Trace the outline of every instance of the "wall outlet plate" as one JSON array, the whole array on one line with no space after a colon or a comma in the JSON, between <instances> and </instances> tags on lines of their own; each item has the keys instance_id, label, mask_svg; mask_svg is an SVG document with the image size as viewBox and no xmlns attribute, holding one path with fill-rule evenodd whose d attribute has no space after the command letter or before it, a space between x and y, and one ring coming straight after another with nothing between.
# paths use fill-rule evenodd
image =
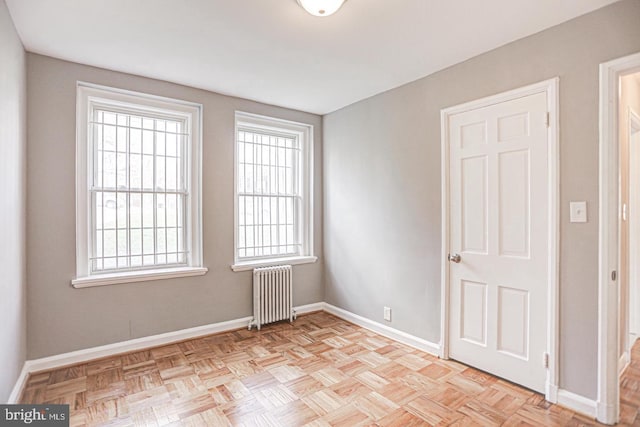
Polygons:
<instances>
[{"instance_id":1,"label":"wall outlet plate","mask_svg":"<svg viewBox=\"0 0 640 427\"><path fill-rule=\"evenodd\" d=\"M575 223L587 223L587 206L586 201L580 201L578 202L570 202L570 222Z\"/></svg>"},{"instance_id":2,"label":"wall outlet plate","mask_svg":"<svg viewBox=\"0 0 640 427\"><path fill-rule=\"evenodd\" d=\"M391 320L391 308L389 307L384 307L384 320L390 322Z\"/></svg>"}]
</instances>

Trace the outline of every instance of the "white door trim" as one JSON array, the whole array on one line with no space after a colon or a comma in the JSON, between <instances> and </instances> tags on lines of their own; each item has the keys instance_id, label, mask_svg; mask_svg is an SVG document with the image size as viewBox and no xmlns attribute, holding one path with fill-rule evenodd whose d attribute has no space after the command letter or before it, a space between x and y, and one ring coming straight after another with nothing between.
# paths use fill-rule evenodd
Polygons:
<instances>
[{"instance_id":1,"label":"white door trim","mask_svg":"<svg viewBox=\"0 0 640 427\"><path fill-rule=\"evenodd\" d=\"M640 53L600 64L600 87L599 126L600 130L599 155L599 244L598 305L598 377L597 420L607 424L614 424L619 418L618 335L618 296L617 281L611 279L611 271L620 271L618 258L619 232L618 222L619 210L619 157L618 124L619 80L620 76L640 70Z\"/></svg>"},{"instance_id":2,"label":"white door trim","mask_svg":"<svg viewBox=\"0 0 640 427\"><path fill-rule=\"evenodd\" d=\"M559 130L558 111L559 101L558 94L559 78L552 79L441 110L441 168L442 196L441 299L441 324L440 357L446 360L449 356L449 267L448 262L450 225L449 220L450 201L449 192L449 141L448 122L450 116L456 114L540 93L547 93L549 119L548 136L549 188L548 219L550 244L548 258L548 313L547 350L549 361L545 390L546 399L552 402L557 402L558 380L558 270L558 217L558 186Z\"/></svg>"}]
</instances>

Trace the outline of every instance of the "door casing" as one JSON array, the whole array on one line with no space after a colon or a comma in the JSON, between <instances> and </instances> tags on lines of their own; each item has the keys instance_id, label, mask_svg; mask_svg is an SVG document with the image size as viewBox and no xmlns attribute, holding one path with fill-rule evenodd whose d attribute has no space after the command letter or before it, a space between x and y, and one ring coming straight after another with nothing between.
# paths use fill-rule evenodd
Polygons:
<instances>
[{"instance_id":1,"label":"door casing","mask_svg":"<svg viewBox=\"0 0 640 427\"><path fill-rule=\"evenodd\" d=\"M547 340L548 367L545 385L545 396L548 401L556 403L558 396L558 277L559 273L558 256L559 222L558 203L559 189L558 185L559 131L559 123L558 119L559 103L558 93L559 77L537 83L441 110L441 135L442 231L441 264L441 323L440 358L449 359L449 342L450 284L448 255L450 250L449 246L450 230L449 217L450 209L449 160L449 136L448 127L449 116L539 93L546 93L549 115L548 138L548 168L549 172L548 183L548 217L549 231L548 240L550 244L548 256L548 282L547 301L548 305Z\"/></svg>"}]
</instances>

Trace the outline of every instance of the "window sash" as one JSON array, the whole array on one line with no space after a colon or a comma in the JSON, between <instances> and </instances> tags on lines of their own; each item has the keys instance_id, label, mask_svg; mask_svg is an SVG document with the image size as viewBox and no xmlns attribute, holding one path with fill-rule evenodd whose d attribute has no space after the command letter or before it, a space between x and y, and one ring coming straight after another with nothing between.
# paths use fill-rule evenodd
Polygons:
<instances>
[{"instance_id":1,"label":"window sash","mask_svg":"<svg viewBox=\"0 0 640 427\"><path fill-rule=\"evenodd\" d=\"M190 252L187 248L188 228L187 220L189 192L185 189L190 168L186 162L190 140L190 133L181 131L188 128L187 119L157 114L148 114L142 109L106 108L102 105L93 105L90 109L87 133L93 172L89 190L91 226L88 260L90 274L95 274L185 266L190 264ZM112 229L105 226L105 195L113 195L115 202L115 225ZM106 185L105 174L107 170L104 164L107 152L115 163L110 166L113 171L112 186ZM137 227L132 226L132 194L140 203L139 222ZM139 187L132 186L132 164L134 155L139 158ZM115 140L111 139L112 149L108 150L104 127L115 128ZM145 223L146 210L145 200L151 201L152 224L148 227ZM114 247L108 254L105 250L105 232L115 239ZM173 225L168 219L169 195L174 197ZM173 189L167 181L169 158L173 163ZM144 167L151 160L151 185L147 185ZM159 164L163 161L164 185L160 185L158 174ZM124 182L120 182L119 160L125 162ZM114 114L116 123L106 123L104 114ZM175 150L169 150L168 135L173 135ZM161 197L163 202L164 218L158 218ZM168 130L169 121L177 127L175 133ZM132 140L132 130L139 133L138 142ZM120 224L120 211L124 207L124 224ZM143 125L147 120L154 124L151 128ZM139 127L133 124L134 117L140 120ZM132 146L135 142L140 147L135 153ZM151 135L152 141L145 141L146 135ZM124 195L124 206L120 206L122 199L120 195ZM151 143L151 152L144 147ZM135 243L139 243L139 251L135 250ZM153 249L147 246L150 238ZM119 122L121 118L125 118L125 124ZM132 237L138 235L133 245ZM160 142L158 135L164 135ZM98 206L98 198L103 202ZM163 130L158 123L163 123Z\"/></svg>"}]
</instances>

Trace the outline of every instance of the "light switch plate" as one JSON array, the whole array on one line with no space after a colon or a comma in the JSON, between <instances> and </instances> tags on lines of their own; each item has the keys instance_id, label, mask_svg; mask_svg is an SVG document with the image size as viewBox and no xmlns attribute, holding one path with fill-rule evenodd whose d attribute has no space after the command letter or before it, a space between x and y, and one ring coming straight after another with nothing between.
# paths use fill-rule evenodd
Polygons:
<instances>
[{"instance_id":1,"label":"light switch plate","mask_svg":"<svg viewBox=\"0 0 640 427\"><path fill-rule=\"evenodd\" d=\"M587 206L586 201L580 201L578 202L570 202L570 223L587 223Z\"/></svg>"}]
</instances>

